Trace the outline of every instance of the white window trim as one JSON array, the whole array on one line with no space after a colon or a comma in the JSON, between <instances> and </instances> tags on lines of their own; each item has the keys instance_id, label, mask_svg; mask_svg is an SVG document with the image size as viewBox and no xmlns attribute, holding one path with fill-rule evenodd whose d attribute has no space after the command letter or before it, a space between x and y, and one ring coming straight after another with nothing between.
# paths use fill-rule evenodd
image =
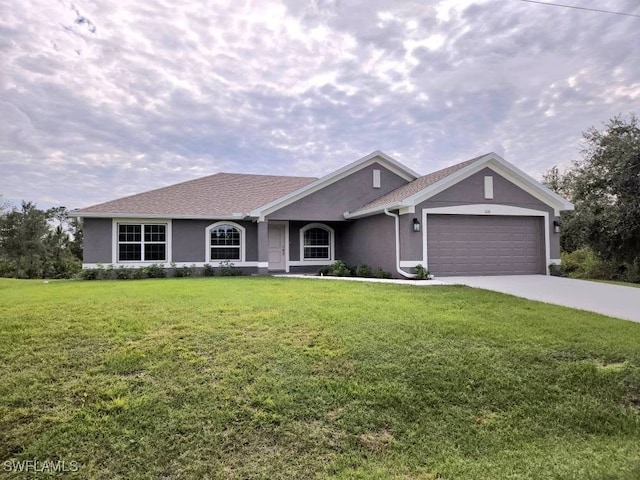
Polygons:
<instances>
[{"instance_id":1,"label":"white window trim","mask_svg":"<svg viewBox=\"0 0 640 480\"><path fill-rule=\"evenodd\" d=\"M211 259L211 239L210 234L211 230L223 225L229 225L239 230L240 234L240 260L232 259L227 260L236 266L240 266L240 264L245 264L246 238L246 229L242 226L234 222L228 221L220 221L208 226L205 230L205 242L206 248L205 257L208 263L218 263L223 262L226 260L215 259Z\"/></svg>"},{"instance_id":2,"label":"white window trim","mask_svg":"<svg viewBox=\"0 0 640 480\"><path fill-rule=\"evenodd\" d=\"M507 205L495 204L471 204L446 207L426 208L422 210L423 230L422 228L423 236L422 240L423 248L423 266L428 269L428 246L427 242L428 222L428 214L470 215L480 215L489 216L493 215L514 216L538 216L543 217L545 244L545 265L546 275L550 274L547 267L551 263L550 255L549 212Z\"/></svg>"},{"instance_id":3,"label":"white window trim","mask_svg":"<svg viewBox=\"0 0 640 480\"><path fill-rule=\"evenodd\" d=\"M146 218L112 218L112 264L117 265L136 265L145 266L157 264L169 264L172 260L172 219ZM163 261L119 261L119 224L134 224L138 225L153 224L166 224L166 259ZM144 227L142 233L144 236Z\"/></svg>"},{"instance_id":4,"label":"white window trim","mask_svg":"<svg viewBox=\"0 0 640 480\"><path fill-rule=\"evenodd\" d=\"M311 223L301 228L299 236L300 240L300 261L294 263L302 265L313 265L317 266L321 265L325 265L333 262L335 257L335 232L333 228L321 223ZM308 230L314 228L321 228L327 230L329 233L329 258L321 259L316 258L308 260L304 258L304 233Z\"/></svg>"}]
</instances>

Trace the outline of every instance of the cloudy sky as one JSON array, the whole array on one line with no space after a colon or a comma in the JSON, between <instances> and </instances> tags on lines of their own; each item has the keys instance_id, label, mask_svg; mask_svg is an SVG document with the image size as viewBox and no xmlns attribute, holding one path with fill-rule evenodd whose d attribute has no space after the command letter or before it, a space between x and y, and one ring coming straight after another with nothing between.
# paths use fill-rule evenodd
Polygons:
<instances>
[{"instance_id":1,"label":"cloudy sky","mask_svg":"<svg viewBox=\"0 0 640 480\"><path fill-rule=\"evenodd\" d=\"M0 193L6 201L34 200L43 208L54 205L79 207L221 171L321 176L379 148L422 174L493 150L537 178L554 164L565 165L578 158L581 132L618 114L640 113L640 18L547 6L515 0L298 0L272 1L100 0L95 1L11 0L0 7ZM558 2L640 15L638 0L566 0Z\"/></svg>"}]
</instances>

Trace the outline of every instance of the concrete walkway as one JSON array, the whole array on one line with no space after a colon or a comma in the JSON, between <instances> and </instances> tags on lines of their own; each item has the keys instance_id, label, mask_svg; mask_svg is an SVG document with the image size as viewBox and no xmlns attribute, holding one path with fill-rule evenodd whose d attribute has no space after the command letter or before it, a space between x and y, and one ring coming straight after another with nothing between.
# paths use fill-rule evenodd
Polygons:
<instances>
[{"instance_id":1,"label":"concrete walkway","mask_svg":"<svg viewBox=\"0 0 640 480\"><path fill-rule=\"evenodd\" d=\"M633 321L640 322L640 288L630 287L597 282L540 275L525 275L521 276L489 276L467 277L438 277L438 280L451 284L456 284L500 292L538 301L584 310L596 312L609 316Z\"/></svg>"}]
</instances>

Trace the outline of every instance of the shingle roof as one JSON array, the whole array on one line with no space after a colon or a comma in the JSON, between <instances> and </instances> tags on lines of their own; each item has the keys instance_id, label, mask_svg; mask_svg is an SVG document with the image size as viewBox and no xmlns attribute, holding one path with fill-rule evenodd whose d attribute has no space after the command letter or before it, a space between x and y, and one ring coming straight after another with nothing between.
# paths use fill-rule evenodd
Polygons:
<instances>
[{"instance_id":1,"label":"shingle roof","mask_svg":"<svg viewBox=\"0 0 640 480\"><path fill-rule=\"evenodd\" d=\"M482 155L471 159L442 169L423 176L380 197L350 213L356 215L361 212L383 206L390 205L400 202L424 189L429 186L447 177L457 171L473 163L487 155Z\"/></svg>"},{"instance_id":2,"label":"shingle roof","mask_svg":"<svg viewBox=\"0 0 640 480\"><path fill-rule=\"evenodd\" d=\"M246 213L292 192L316 180L312 177L301 177L220 173L213 175L122 198L74 211L85 216L89 214L123 214L144 215L189 216L200 217L231 216L238 213Z\"/></svg>"}]
</instances>

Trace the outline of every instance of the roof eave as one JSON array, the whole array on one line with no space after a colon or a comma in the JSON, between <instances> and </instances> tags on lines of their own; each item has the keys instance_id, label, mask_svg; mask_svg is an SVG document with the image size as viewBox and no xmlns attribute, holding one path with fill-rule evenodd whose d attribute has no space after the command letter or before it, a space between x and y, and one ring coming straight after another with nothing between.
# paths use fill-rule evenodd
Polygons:
<instances>
[{"instance_id":1,"label":"roof eave","mask_svg":"<svg viewBox=\"0 0 640 480\"><path fill-rule=\"evenodd\" d=\"M205 219L228 220L234 220L251 219L252 217L245 213L224 214L220 215L186 214L154 213L134 213L112 212L85 212L78 210L73 210L69 212L69 217L82 218L116 218L139 219Z\"/></svg>"}]
</instances>

